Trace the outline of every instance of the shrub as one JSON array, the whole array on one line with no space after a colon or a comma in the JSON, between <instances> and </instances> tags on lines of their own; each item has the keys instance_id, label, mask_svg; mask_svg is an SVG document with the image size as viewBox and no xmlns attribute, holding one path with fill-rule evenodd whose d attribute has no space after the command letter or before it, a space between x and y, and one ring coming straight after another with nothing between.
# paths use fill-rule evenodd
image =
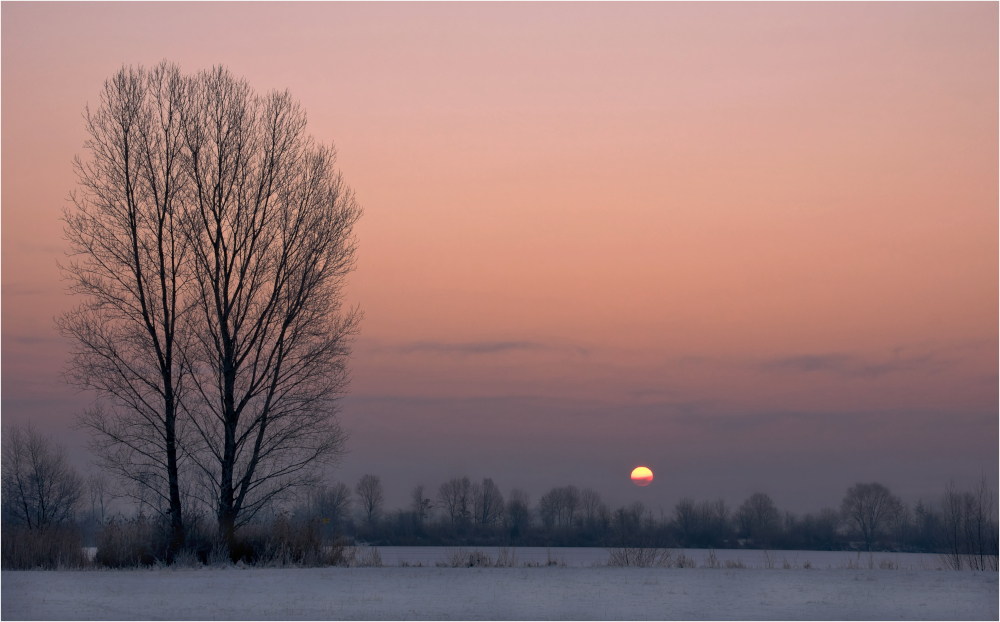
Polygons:
<instances>
[{"instance_id":1,"label":"shrub","mask_svg":"<svg viewBox=\"0 0 1000 622\"><path fill-rule=\"evenodd\" d=\"M607 549L609 553L608 566L623 567L631 566L638 567L670 567L675 564L670 549L635 547L617 547ZM682 554L680 559L686 559Z\"/></svg>"},{"instance_id":2,"label":"shrub","mask_svg":"<svg viewBox=\"0 0 1000 622\"><path fill-rule=\"evenodd\" d=\"M722 567L722 565L717 557L714 549L710 549L709 553L703 565L708 568L714 568L716 569Z\"/></svg>"},{"instance_id":3,"label":"shrub","mask_svg":"<svg viewBox=\"0 0 1000 622\"><path fill-rule=\"evenodd\" d=\"M673 564L675 568L696 568L697 564L693 558L686 557L682 552L676 559Z\"/></svg>"},{"instance_id":4,"label":"shrub","mask_svg":"<svg viewBox=\"0 0 1000 622\"><path fill-rule=\"evenodd\" d=\"M316 519L305 521L292 521L282 514L269 525L259 524L245 526L237 534L236 540L228 553L228 559L234 563L241 562L251 565L274 567L295 566L314 567L346 564L345 554L346 542L338 536L332 545L324 545L322 534L322 523ZM213 556L222 560L226 557L224 547L220 547Z\"/></svg>"},{"instance_id":5,"label":"shrub","mask_svg":"<svg viewBox=\"0 0 1000 622\"><path fill-rule=\"evenodd\" d=\"M490 567L494 565L494 560L488 555L480 550L476 550L469 552L462 548L449 552L441 566L457 568L458 567Z\"/></svg>"}]
</instances>

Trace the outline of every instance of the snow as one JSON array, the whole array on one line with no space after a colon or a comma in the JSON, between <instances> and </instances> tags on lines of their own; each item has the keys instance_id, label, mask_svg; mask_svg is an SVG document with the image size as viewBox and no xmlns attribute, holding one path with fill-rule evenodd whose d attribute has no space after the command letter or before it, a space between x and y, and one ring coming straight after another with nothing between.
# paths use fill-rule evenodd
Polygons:
<instances>
[{"instance_id":1,"label":"snow","mask_svg":"<svg viewBox=\"0 0 1000 622\"><path fill-rule=\"evenodd\" d=\"M452 568L428 567L246 569L231 567L110 571L2 572L1 618L12 619L398 619L994 619L998 618L998 576L996 572L854 569L710 569L580 567Z\"/></svg>"},{"instance_id":2,"label":"snow","mask_svg":"<svg viewBox=\"0 0 1000 622\"><path fill-rule=\"evenodd\" d=\"M814 569L860 568L879 568L880 563L897 569L916 570L936 570L942 567L940 556L933 554L895 553L851 553L840 551L825 551L785 550L767 551L744 549L671 549L675 555L681 554L694 559L698 567L704 566L710 553L714 552L721 565L728 561L741 562L748 568L784 567L785 562L793 568L801 568L808 563ZM534 562L544 565L550 560L562 565L573 567L588 567L605 563L610 555L606 549L597 547L520 547L512 549L519 563ZM384 564L393 567L403 562L413 565L433 566L459 549L455 547L378 547ZM495 560L499 549L495 547L465 547L465 551L482 551Z\"/></svg>"}]
</instances>

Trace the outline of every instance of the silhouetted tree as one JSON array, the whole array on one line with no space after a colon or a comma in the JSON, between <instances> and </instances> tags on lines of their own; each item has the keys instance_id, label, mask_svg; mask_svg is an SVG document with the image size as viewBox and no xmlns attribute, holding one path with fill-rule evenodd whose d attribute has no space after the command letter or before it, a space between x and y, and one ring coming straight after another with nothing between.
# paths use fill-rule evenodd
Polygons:
<instances>
[{"instance_id":1,"label":"silhouetted tree","mask_svg":"<svg viewBox=\"0 0 1000 622\"><path fill-rule=\"evenodd\" d=\"M663 544L657 541L657 536L655 532L652 517L641 502L636 502L626 507L621 507L610 514L609 542L612 546L630 548L634 547L651 548L658 547Z\"/></svg>"},{"instance_id":2,"label":"silhouetted tree","mask_svg":"<svg viewBox=\"0 0 1000 622\"><path fill-rule=\"evenodd\" d=\"M696 515L698 523L695 542L698 546L707 547L716 547L721 546L729 539L731 532L730 511L722 498L712 501L706 501L698 504Z\"/></svg>"},{"instance_id":3,"label":"silhouetted tree","mask_svg":"<svg viewBox=\"0 0 1000 622\"><path fill-rule=\"evenodd\" d=\"M674 521L681 540L686 543L693 541L696 535L698 519L694 500L688 496L678 501L674 508Z\"/></svg>"},{"instance_id":4,"label":"silhouetted tree","mask_svg":"<svg viewBox=\"0 0 1000 622\"><path fill-rule=\"evenodd\" d=\"M505 515L504 517L505 523L512 537L518 537L530 524L529 498L526 492L517 488L513 488L510 492L507 499Z\"/></svg>"},{"instance_id":5,"label":"silhouetted tree","mask_svg":"<svg viewBox=\"0 0 1000 622\"><path fill-rule=\"evenodd\" d=\"M886 487L878 483L859 483L848 490L841 506L841 512L845 520L850 525L859 531L863 539L866 550L871 551L871 546L882 533L891 520L892 516L898 511L899 501Z\"/></svg>"},{"instance_id":6,"label":"silhouetted tree","mask_svg":"<svg viewBox=\"0 0 1000 622\"><path fill-rule=\"evenodd\" d=\"M111 499L111 495L107 480L102 474L96 474L89 477L86 482L87 493L91 508L91 519L98 523L104 523L107 506Z\"/></svg>"},{"instance_id":7,"label":"silhouetted tree","mask_svg":"<svg viewBox=\"0 0 1000 622\"><path fill-rule=\"evenodd\" d=\"M355 491L359 501L360 506L365 515L367 523L372 526L376 523L382 511L384 496L383 486L379 477L371 474L364 474L355 487Z\"/></svg>"},{"instance_id":8,"label":"silhouetted tree","mask_svg":"<svg viewBox=\"0 0 1000 622\"><path fill-rule=\"evenodd\" d=\"M411 508L418 526L423 525L432 506L431 500L424 495L424 485L420 484L415 487L411 493Z\"/></svg>"},{"instance_id":9,"label":"silhouetted tree","mask_svg":"<svg viewBox=\"0 0 1000 622\"><path fill-rule=\"evenodd\" d=\"M173 552L184 542L181 478L188 459L199 500L215 509L220 534L232 542L234 530L290 487L317 483L320 468L340 458L346 436L337 422L338 403L348 384L347 361L361 313L342 309L342 283L355 264L353 227L362 212L335 166L334 148L317 145L305 132L305 114L286 92L259 96L223 68L183 77L176 66L164 63L151 70L124 68L105 85L98 111L87 114L89 162L76 161L80 189L63 220L75 260L63 269L74 292L86 296L82 305L59 319L59 329L75 343L66 377L72 385L98 393L99 401L80 421L94 433L93 448L102 467L123 481L125 494L170 516Z\"/></svg>"},{"instance_id":10,"label":"silhouetted tree","mask_svg":"<svg viewBox=\"0 0 1000 622\"><path fill-rule=\"evenodd\" d=\"M913 510L914 516L914 544L917 549L926 550L930 550L936 547L939 543L937 542L939 534L942 532L941 519L941 515L931 507L919 499Z\"/></svg>"},{"instance_id":11,"label":"silhouetted tree","mask_svg":"<svg viewBox=\"0 0 1000 622\"><path fill-rule=\"evenodd\" d=\"M492 525L499 521L504 511L504 500L501 492L492 479L486 477L481 484L475 487L473 492L474 502L474 521L481 525Z\"/></svg>"},{"instance_id":12,"label":"silhouetted tree","mask_svg":"<svg viewBox=\"0 0 1000 622\"><path fill-rule=\"evenodd\" d=\"M186 377L179 351L186 337L180 323L187 307L190 281L189 246L182 225L190 190L184 170L184 129L181 116L187 89L178 68L165 62L152 69L125 67L104 83L97 111L85 111L88 160L74 159L79 189L72 197L74 208L64 213L65 231L73 259L62 269L72 292L85 298L81 305L59 318L57 327L72 343L65 380L73 386L94 392L99 400L79 421L93 433L92 448L100 466L123 482L123 492L138 500L154 497L153 508L166 506L172 531L171 552L184 544L184 532L179 479L181 429L177 419Z\"/></svg>"},{"instance_id":13,"label":"silhouetted tree","mask_svg":"<svg viewBox=\"0 0 1000 622\"><path fill-rule=\"evenodd\" d=\"M589 528L593 528L597 523L600 507L602 503L600 493L589 487L585 487L581 493L581 509L585 523Z\"/></svg>"},{"instance_id":14,"label":"silhouetted tree","mask_svg":"<svg viewBox=\"0 0 1000 622\"><path fill-rule=\"evenodd\" d=\"M753 494L742 503L736 513L736 517L741 537L748 539L759 545L766 545L770 544L779 528L780 514L772 499L767 494L758 492Z\"/></svg>"},{"instance_id":15,"label":"silhouetted tree","mask_svg":"<svg viewBox=\"0 0 1000 622\"><path fill-rule=\"evenodd\" d=\"M84 484L81 478L67 462L65 450L30 426L26 427L14 426L4 431L2 437L2 515L5 522L12 525L24 526L32 530L72 521L83 495Z\"/></svg>"},{"instance_id":16,"label":"silhouetted tree","mask_svg":"<svg viewBox=\"0 0 1000 622\"><path fill-rule=\"evenodd\" d=\"M351 511L352 502L350 488L342 482L336 482L328 486L320 486L310 491L311 514L321 519L324 526L324 531L329 537L342 528Z\"/></svg>"},{"instance_id":17,"label":"silhouetted tree","mask_svg":"<svg viewBox=\"0 0 1000 622\"><path fill-rule=\"evenodd\" d=\"M187 80L182 119L188 199L191 205L184 222L190 249L194 296L188 323L193 338L184 355L193 385L192 397L181 402L193 420L199 442L190 455L206 476L222 536L231 541L234 530L289 487L316 483L322 466L340 458L346 437L336 420L340 399L347 390L350 344L362 318L358 309L342 309L344 279L354 267L355 239L352 229L362 212L336 168L334 147L317 145L305 131L306 114L286 91L257 95L246 82L218 67Z\"/></svg>"},{"instance_id":18,"label":"silhouetted tree","mask_svg":"<svg viewBox=\"0 0 1000 622\"><path fill-rule=\"evenodd\" d=\"M997 570L998 538L995 501L984 476L978 487L971 491L959 491L952 483L948 486L942 500L942 525L943 542L947 552L944 557L950 567L957 570L967 567L973 570Z\"/></svg>"},{"instance_id":19,"label":"silhouetted tree","mask_svg":"<svg viewBox=\"0 0 1000 622\"><path fill-rule=\"evenodd\" d=\"M472 485L467 476L462 478L454 478L444 483L439 487L438 494L439 505L443 508L448 515L452 525L459 525L468 521L471 516L472 494Z\"/></svg>"},{"instance_id":20,"label":"silhouetted tree","mask_svg":"<svg viewBox=\"0 0 1000 622\"><path fill-rule=\"evenodd\" d=\"M833 550L838 543L837 528L841 520L840 515L837 511L830 508L825 508L816 514L807 513L791 525L786 527L783 542L786 547L793 548L815 550Z\"/></svg>"},{"instance_id":21,"label":"silhouetted tree","mask_svg":"<svg viewBox=\"0 0 1000 622\"><path fill-rule=\"evenodd\" d=\"M580 494L578 489L573 485L562 487L555 487L541 497L539 501L539 512L544 524L550 527L555 526L567 526L571 525L580 503Z\"/></svg>"},{"instance_id":22,"label":"silhouetted tree","mask_svg":"<svg viewBox=\"0 0 1000 622\"><path fill-rule=\"evenodd\" d=\"M896 507L894 512L890 515L887 528L897 548L902 548L906 547L912 538L913 522L913 515L910 509L906 503L900 501Z\"/></svg>"}]
</instances>

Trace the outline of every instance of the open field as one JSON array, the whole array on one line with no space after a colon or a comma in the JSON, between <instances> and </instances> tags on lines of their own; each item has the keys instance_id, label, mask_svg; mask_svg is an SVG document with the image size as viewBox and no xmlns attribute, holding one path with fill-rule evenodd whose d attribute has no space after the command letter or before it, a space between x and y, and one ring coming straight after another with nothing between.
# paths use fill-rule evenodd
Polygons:
<instances>
[{"instance_id":1,"label":"open field","mask_svg":"<svg viewBox=\"0 0 1000 622\"><path fill-rule=\"evenodd\" d=\"M998 619L998 573L852 569L744 570L587 567L449 568L428 567L244 569L223 566L218 568L112 571L2 572L2 619L265 619L816 619Z\"/></svg>"},{"instance_id":2,"label":"open field","mask_svg":"<svg viewBox=\"0 0 1000 622\"><path fill-rule=\"evenodd\" d=\"M720 565L728 561L741 563L748 568L783 568L787 565L791 569L810 567L816 569L887 568L905 570L937 570L943 567L941 555L926 553L860 552L799 550L712 549L672 549L674 556L683 555L693 560L698 567L707 566L710 555L714 554ZM511 550L517 565L551 563L573 567L588 567L607 564L609 549L598 547L518 547ZM459 547L403 546L379 546L378 550L385 566L394 566L404 564L430 566L447 559L458 550L481 551L493 559L498 557L499 547Z\"/></svg>"}]
</instances>

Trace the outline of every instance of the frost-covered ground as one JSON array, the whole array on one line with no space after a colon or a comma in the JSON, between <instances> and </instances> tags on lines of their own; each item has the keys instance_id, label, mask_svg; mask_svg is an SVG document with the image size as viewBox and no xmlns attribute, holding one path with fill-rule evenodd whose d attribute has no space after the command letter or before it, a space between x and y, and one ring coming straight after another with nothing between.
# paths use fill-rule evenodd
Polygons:
<instances>
[{"instance_id":1,"label":"frost-covered ground","mask_svg":"<svg viewBox=\"0 0 1000 622\"><path fill-rule=\"evenodd\" d=\"M261 569L215 568L114 571L2 572L0 615L4 620L31 619L585 619L998 619L998 573L922 570L816 569L693 569L585 567L451 568L398 566L377 568Z\"/></svg>"}]
</instances>

